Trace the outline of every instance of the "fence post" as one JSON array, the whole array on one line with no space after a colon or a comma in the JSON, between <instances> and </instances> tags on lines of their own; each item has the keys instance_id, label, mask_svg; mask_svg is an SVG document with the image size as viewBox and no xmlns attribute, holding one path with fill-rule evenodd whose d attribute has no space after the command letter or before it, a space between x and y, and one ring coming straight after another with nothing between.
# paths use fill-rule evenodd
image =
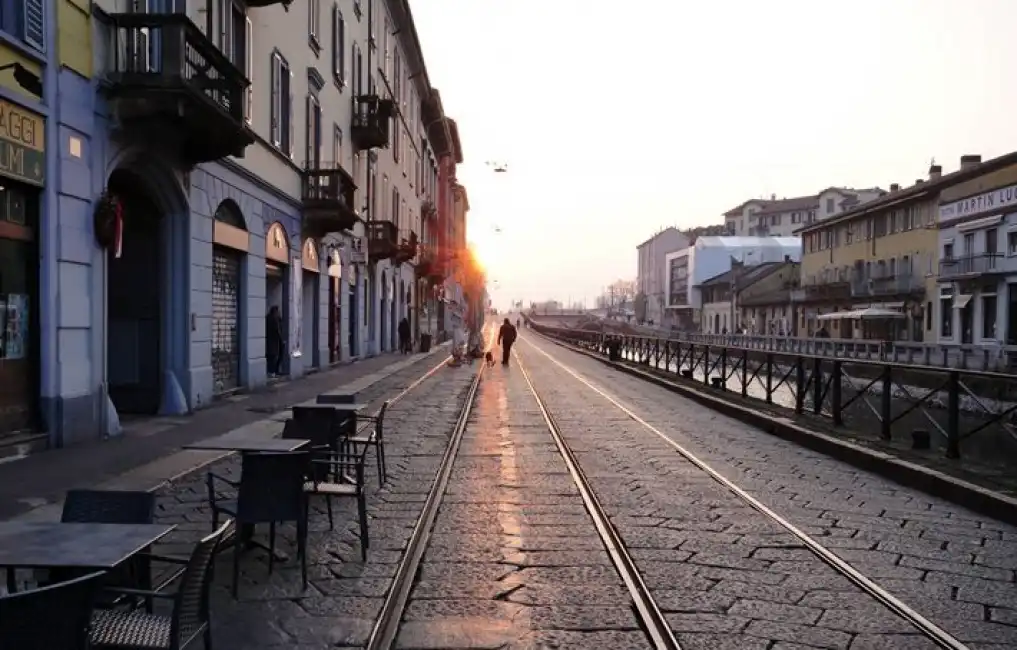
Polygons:
<instances>
[{"instance_id":1,"label":"fence post","mask_svg":"<svg viewBox=\"0 0 1017 650\"><path fill-rule=\"evenodd\" d=\"M885 365L883 371L882 382L881 417L881 437L885 440L891 440L892 416L892 365Z\"/></svg>"},{"instance_id":2,"label":"fence post","mask_svg":"<svg viewBox=\"0 0 1017 650\"><path fill-rule=\"evenodd\" d=\"M834 426L843 426L842 401L842 363L839 359L835 359L832 364L832 369L833 375L831 378L831 412Z\"/></svg>"},{"instance_id":3,"label":"fence post","mask_svg":"<svg viewBox=\"0 0 1017 650\"><path fill-rule=\"evenodd\" d=\"M947 437L946 457L952 459L960 459L960 373L956 371L949 372L948 391Z\"/></svg>"}]
</instances>

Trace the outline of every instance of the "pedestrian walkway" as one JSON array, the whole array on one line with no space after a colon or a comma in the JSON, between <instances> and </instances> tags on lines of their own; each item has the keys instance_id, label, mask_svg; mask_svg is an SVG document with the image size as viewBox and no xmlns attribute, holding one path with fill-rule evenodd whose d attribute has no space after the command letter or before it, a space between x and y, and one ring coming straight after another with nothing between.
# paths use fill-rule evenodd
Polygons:
<instances>
[{"instance_id":1,"label":"pedestrian walkway","mask_svg":"<svg viewBox=\"0 0 1017 650\"><path fill-rule=\"evenodd\" d=\"M498 366L486 371L453 470L396 644L397 648L645 648L647 641L630 606L628 593L605 550L569 472L518 369Z\"/></svg>"},{"instance_id":2,"label":"pedestrian walkway","mask_svg":"<svg viewBox=\"0 0 1017 650\"><path fill-rule=\"evenodd\" d=\"M210 407L185 417L157 417L125 423L125 435L112 440L83 444L44 452L0 466L0 519L9 519L58 500L69 489L105 483L147 467L153 473L151 485L194 469L194 463L206 463L216 456L194 452L182 456L176 453L182 446L246 426L255 426L275 413L305 401L315 399L318 394L341 387L350 390L364 390L384 378L416 364L437 363L447 352L447 345L442 345L425 354L404 355L391 353L339 366L294 380L276 383L263 389L225 399Z\"/></svg>"}]
</instances>

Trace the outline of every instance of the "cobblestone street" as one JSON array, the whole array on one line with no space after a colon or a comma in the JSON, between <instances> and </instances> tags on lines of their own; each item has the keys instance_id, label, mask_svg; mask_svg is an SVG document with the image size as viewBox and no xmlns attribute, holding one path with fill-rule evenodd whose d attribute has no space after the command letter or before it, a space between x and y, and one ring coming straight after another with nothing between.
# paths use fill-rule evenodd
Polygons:
<instances>
[{"instance_id":1,"label":"cobblestone street","mask_svg":"<svg viewBox=\"0 0 1017 650\"><path fill-rule=\"evenodd\" d=\"M529 335L517 347L603 500L629 512L629 516L614 519L651 585L656 582L658 598L684 647L770 648L775 647L869 648L932 647L925 640L907 636L904 624L789 538L681 458L672 447L535 350L531 342L626 405L647 422L681 444L927 618L975 649L999 649L1017 646L1017 529L778 439L535 336ZM799 644L770 646L767 639Z\"/></svg>"},{"instance_id":2,"label":"cobblestone street","mask_svg":"<svg viewBox=\"0 0 1017 650\"><path fill-rule=\"evenodd\" d=\"M629 604L629 596L600 540L573 481L520 372L498 366L485 373L464 438L406 614L397 647L409 648L646 648L648 643Z\"/></svg>"}]
</instances>

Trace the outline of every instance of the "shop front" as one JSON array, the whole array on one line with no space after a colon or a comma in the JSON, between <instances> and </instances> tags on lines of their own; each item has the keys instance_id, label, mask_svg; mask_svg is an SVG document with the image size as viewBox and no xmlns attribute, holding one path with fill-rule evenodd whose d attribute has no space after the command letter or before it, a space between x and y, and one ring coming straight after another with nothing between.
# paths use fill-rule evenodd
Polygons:
<instances>
[{"instance_id":1,"label":"shop front","mask_svg":"<svg viewBox=\"0 0 1017 650\"><path fill-rule=\"evenodd\" d=\"M328 254L328 263L325 281L327 282L328 292L327 300L328 346L328 363L333 364L342 360L342 297L343 291L342 272L343 264L338 250L331 249Z\"/></svg>"},{"instance_id":2,"label":"shop front","mask_svg":"<svg viewBox=\"0 0 1017 650\"><path fill-rule=\"evenodd\" d=\"M303 241L301 261L302 266L301 303L300 317L302 322L301 331L301 349L304 361L303 368L307 370L319 368L321 364L317 354L318 348L319 296L320 266L317 241L312 238L308 238Z\"/></svg>"},{"instance_id":3,"label":"shop front","mask_svg":"<svg viewBox=\"0 0 1017 650\"><path fill-rule=\"evenodd\" d=\"M28 432L38 427L39 365L39 310L38 289L40 264L37 241L40 212L40 193L45 181L45 121L43 117L0 99L0 249L0 444L24 432Z\"/></svg>"}]
</instances>

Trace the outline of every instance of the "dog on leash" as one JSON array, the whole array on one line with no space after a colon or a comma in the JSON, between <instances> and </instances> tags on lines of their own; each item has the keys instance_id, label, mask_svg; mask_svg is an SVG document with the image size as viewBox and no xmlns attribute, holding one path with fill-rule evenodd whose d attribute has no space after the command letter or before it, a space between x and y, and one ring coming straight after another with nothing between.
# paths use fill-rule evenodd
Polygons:
<instances>
[{"instance_id":1,"label":"dog on leash","mask_svg":"<svg viewBox=\"0 0 1017 650\"><path fill-rule=\"evenodd\" d=\"M494 367L495 363L495 360L492 352L489 350L485 352L485 362L488 367Z\"/></svg>"}]
</instances>

